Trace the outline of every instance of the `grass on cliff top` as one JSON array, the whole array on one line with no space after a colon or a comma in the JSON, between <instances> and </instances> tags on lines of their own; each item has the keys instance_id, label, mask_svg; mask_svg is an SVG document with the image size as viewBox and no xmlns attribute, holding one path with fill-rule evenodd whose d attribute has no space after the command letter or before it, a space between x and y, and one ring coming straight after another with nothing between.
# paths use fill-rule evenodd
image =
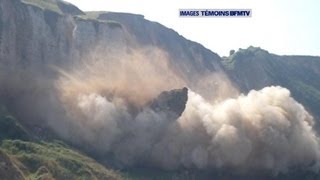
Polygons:
<instances>
[{"instance_id":1,"label":"grass on cliff top","mask_svg":"<svg viewBox=\"0 0 320 180\"><path fill-rule=\"evenodd\" d=\"M41 9L46 10L52 11L62 15L63 13L59 7L56 1L57 0L21 0L23 3L41 8ZM114 28L122 28L122 24L116 21L110 20L102 20L98 18L100 14L104 13L108 13L106 12L101 11L97 11L95 12L87 12L83 15L79 15L75 16L77 18L83 20L88 20L95 21L99 23L104 23L108 25L109 27Z\"/></svg>"},{"instance_id":2,"label":"grass on cliff top","mask_svg":"<svg viewBox=\"0 0 320 180\"><path fill-rule=\"evenodd\" d=\"M21 0L22 3L23 1L23 3L35 6L45 10L48 10L56 12L60 14L64 14L63 13L60 9L55 0Z\"/></svg>"},{"instance_id":3,"label":"grass on cliff top","mask_svg":"<svg viewBox=\"0 0 320 180\"><path fill-rule=\"evenodd\" d=\"M84 16L90 19L98 19L98 17L102 14L109 13L105 11L86 11Z\"/></svg>"},{"instance_id":4,"label":"grass on cliff top","mask_svg":"<svg viewBox=\"0 0 320 180\"><path fill-rule=\"evenodd\" d=\"M52 179L115 179L121 179L121 175L119 173L112 170L109 170L92 159L81 154L73 150L65 144L58 142L49 143L47 142L37 142L39 143L16 140L3 140L0 146L0 150L6 153L11 159L16 160L13 162L17 168L18 167L25 177L27 177L30 179L39 179L43 178Z\"/></svg>"},{"instance_id":5,"label":"grass on cliff top","mask_svg":"<svg viewBox=\"0 0 320 180\"><path fill-rule=\"evenodd\" d=\"M100 23L104 23L108 25L109 27L114 28L122 28L123 26L122 24L116 21L112 20L105 20L99 19L99 16L102 14L109 13L105 11L88 11L90 12L85 12L85 14L83 15L78 15L77 18L84 20L88 20L95 21Z\"/></svg>"}]
</instances>

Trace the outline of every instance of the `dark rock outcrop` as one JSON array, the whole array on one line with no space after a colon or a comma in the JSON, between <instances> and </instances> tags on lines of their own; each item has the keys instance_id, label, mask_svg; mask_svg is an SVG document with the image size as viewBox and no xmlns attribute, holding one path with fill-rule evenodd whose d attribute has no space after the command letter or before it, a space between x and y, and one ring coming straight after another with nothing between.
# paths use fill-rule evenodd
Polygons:
<instances>
[{"instance_id":1,"label":"dark rock outcrop","mask_svg":"<svg viewBox=\"0 0 320 180\"><path fill-rule=\"evenodd\" d=\"M158 112L162 112L166 113L169 117L173 119L177 119L182 114L185 109L188 98L188 89L185 87L181 89L177 89L169 91L165 91L161 93L158 97L151 102L150 107L153 111Z\"/></svg>"}]
</instances>

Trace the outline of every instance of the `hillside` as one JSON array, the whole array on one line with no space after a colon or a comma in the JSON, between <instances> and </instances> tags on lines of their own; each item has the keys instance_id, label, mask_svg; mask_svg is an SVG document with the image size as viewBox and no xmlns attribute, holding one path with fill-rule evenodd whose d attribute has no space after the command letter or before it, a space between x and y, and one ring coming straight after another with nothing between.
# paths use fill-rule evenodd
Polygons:
<instances>
[{"instance_id":1,"label":"hillside","mask_svg":"<svg viewBox=\"0 0 320 180\"><path fill-rule=\"evenodd\" d=\"M0 179L6 180L19 179L121 179L122 175L118 172L107 169L94 160L77 151L60 141L45 139L43 139L35 134L31 133L15 118L9 113L2 104L0 111L0 172Z\"/></svg>"},{"instance_id":2,"label":"hillside","mask_svg":"<svg viewBox=\"0 0 320 180\"><path fill-rule=\"evenodd\" d=\"M249 90L254 89L258 90L266 86L275 85L279 85L288 88L291 92L294 98L303 104L316 118L316 121L320 119L320 113L319 109L320 105L320 57L304 56L281 56L270 53L268 51L258 48L250 47L247 49L241 49L229 57L226 57L223 61L226 68L226 72L228 73L235 84L240 88L242 92L247 93Z\"/></svg>"},{"instance_id":3,"label":"hillside","mask_svg":"<svg viewBox=\"0 0 320 180\"><path fill-rule=\"evenodd\" d=\"M84 12L73 5L59 0L0 0L0 179L203 179L280 179L304 178L315 179L320 175L314 171L320 158L320 143L318 138L320 123L320 57L302 56L279 56L262 49L253 47L241 49L227 57L222 57L198 43L186 39L173 30L162 25L145 19L143 15L108 12Z\"/></svg>"}]
</instances>

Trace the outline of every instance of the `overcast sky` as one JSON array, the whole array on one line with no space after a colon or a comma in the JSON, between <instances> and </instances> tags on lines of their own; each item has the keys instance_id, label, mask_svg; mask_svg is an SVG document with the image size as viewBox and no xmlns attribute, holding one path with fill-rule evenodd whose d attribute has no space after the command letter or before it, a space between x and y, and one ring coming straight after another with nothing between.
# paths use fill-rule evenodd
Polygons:
<instances>
[{"instance_id":1,"label":"overcast sky","mask_svg":"<svg viewBox=\"0 0 320 180\"><path fill-rule=\"evenodd\" d=\"M320 56L320 0L220 0L161 0L157 1L145 0L67 0L84 11L102 11L127 12L144 15L146 19L158 22L168 27L173 29L186 38L200 43L222 56L228 54L231 49L246 48L251 45L260 47L274 53L282 55L315 55ZM252 18L179 18L179 9L192 9L198 8L205 9L220 9L233 8L237 9L241 8L248 9L252 9Z\"/></svg>"}]
</instances>

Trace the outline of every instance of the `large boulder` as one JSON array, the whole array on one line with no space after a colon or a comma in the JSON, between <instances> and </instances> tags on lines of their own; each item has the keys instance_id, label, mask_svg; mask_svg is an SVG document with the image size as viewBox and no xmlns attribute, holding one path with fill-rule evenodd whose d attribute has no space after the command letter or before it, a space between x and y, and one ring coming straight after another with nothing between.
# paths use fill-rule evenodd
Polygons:
<instances>
[{"instance_id":1,"label":"large boulder","mask_svg":"<svg viewBox=\"0 0 320 180\"><path fill-rule=\"evenodd\" d=\"M176 119L181 116L181 115L185 109L188 98L188 89L185 87L181 89L176 89L169 91L165 91L161 93L158 97L151 102L149 106L153 111L165 113L171 117L171 118Z\"/></svg>"}]
</instances>

